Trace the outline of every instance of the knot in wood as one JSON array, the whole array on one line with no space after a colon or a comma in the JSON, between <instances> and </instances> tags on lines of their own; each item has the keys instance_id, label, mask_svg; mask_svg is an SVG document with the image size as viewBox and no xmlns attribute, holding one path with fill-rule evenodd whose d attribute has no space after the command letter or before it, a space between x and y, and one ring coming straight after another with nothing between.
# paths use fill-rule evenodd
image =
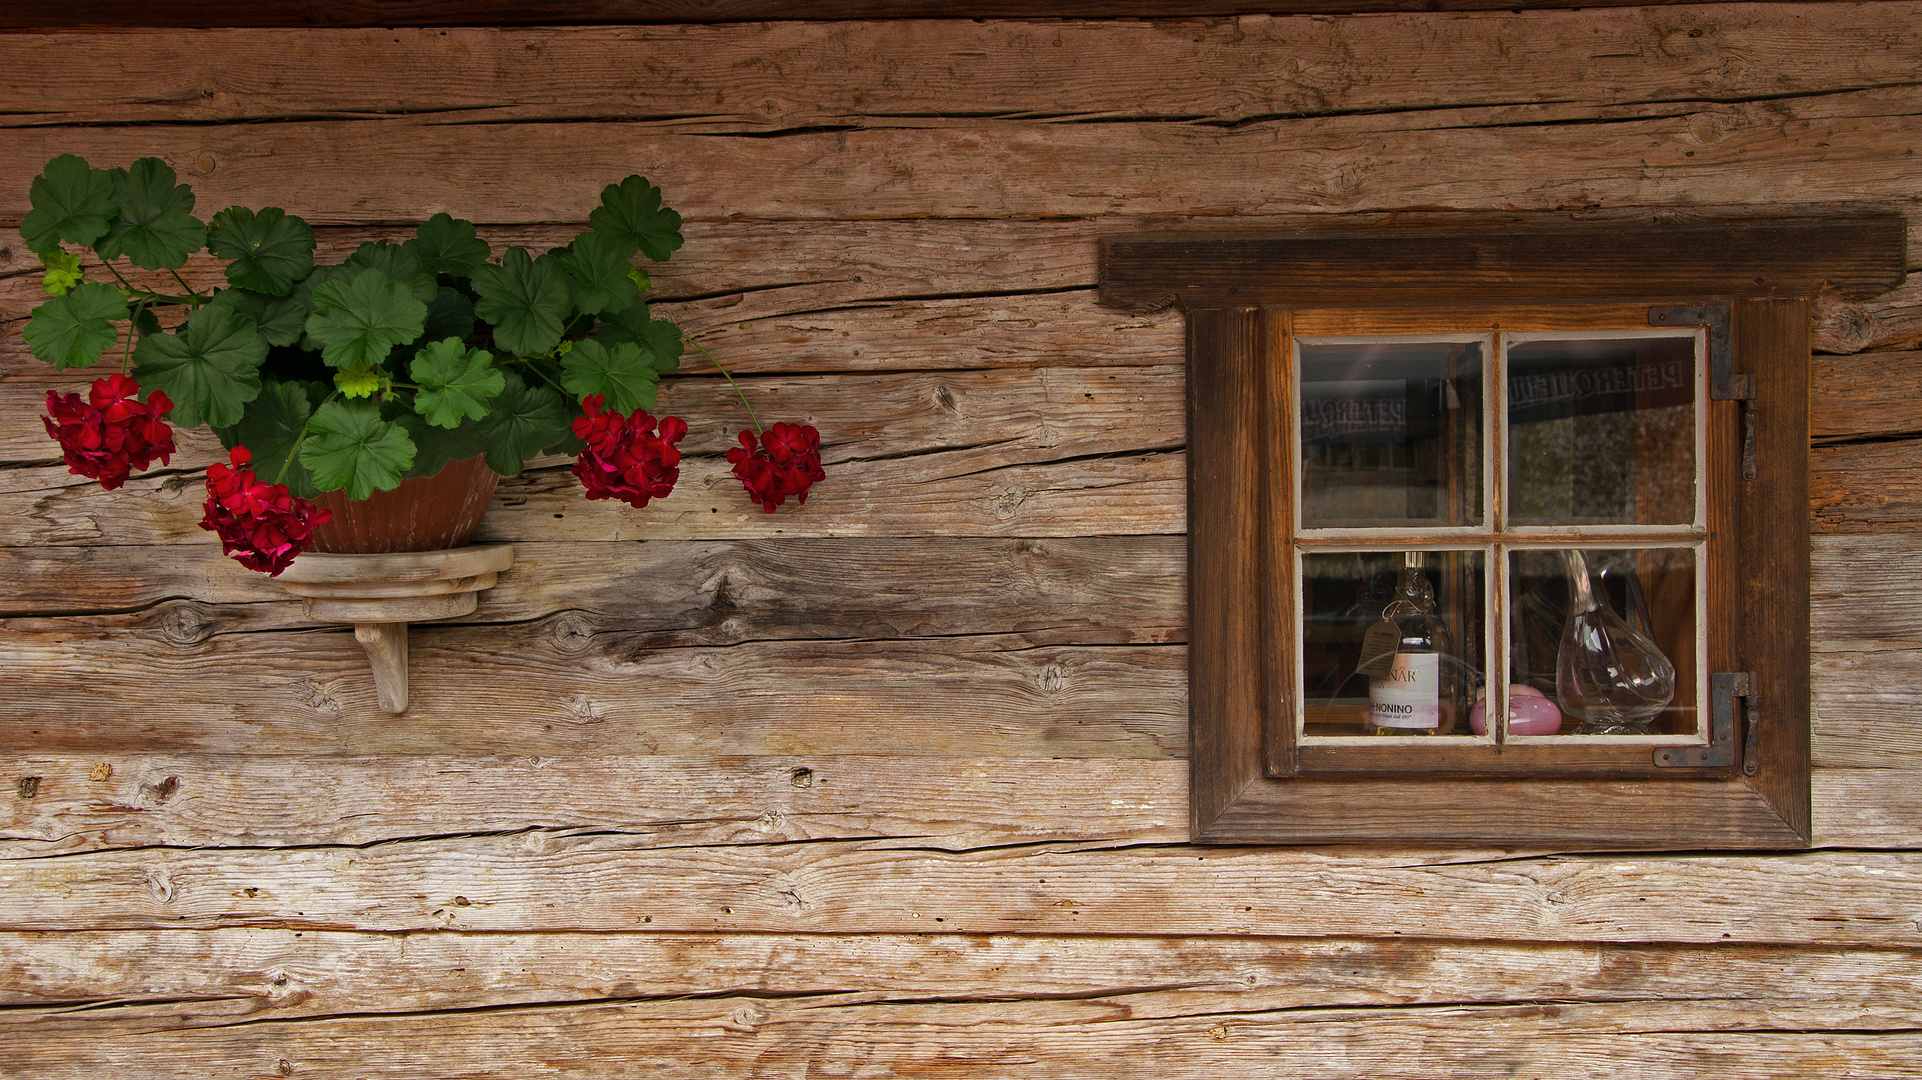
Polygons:
<instances>
[{"instance_id":1,"label":"knot in wood","mask_svg":"<svg viewBox=\"0 0 1922 1080\"><path fill-rule=\"evenodd\" d=\"M25 800L34 799L37 795L41 780L40 776L25 776L17 778L16 791L19 798Z\"/></svg>"},{"instance_id":2,"label":"knot in wood","mask_svg":"<svg viewBox=\"0 0 1922 1080\"><path fill-rule=\"evenodd\" d=\"M1037 681L1042 692L1052 694L1058 693L1066 689L1069 680L1067 671L1060 664L1049 664L1040 671Z\"/></svg>"},{"instance_id":3,"label":"knot in wood","mask_svg":"<svg viewBox=\"0 0 1922 1080\"><path fill-rule=\"evenodd\" d=\"M594 635L593 625L585 615L577 612L568 612L555 619L552 631L557 650L565 654L576 655L585 651L592 646Z\"/></svg>"},{"instance_id":4,"label":"knot in wood","mask_svg":"<svg viewBox=\"0 0 1922 1080\"><path fill-rule=\"evenodd\" d=\"M213 636L213 628L203 617L197 606L190 602L179 602L168 605L160 616L159 623L163 635L171 644L182 645L198 644Z\"/></svg>"}]
</instances>

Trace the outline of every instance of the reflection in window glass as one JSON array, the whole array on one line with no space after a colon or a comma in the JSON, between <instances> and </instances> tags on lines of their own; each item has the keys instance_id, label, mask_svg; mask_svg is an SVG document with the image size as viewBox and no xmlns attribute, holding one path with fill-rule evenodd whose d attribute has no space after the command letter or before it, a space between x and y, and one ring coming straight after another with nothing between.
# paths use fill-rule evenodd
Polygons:
<instances>
[{"instance_id":1,"label":"reflection in window glass","mask_svg":"<svg viewBox=\"0 0 1922 1080\"><path fill-rule=\"evenodd\" d=\"M1393 342L1301 345L1299 366L1301 465L1300 525L1307 528L1479 525L1482 520L1482 417L1483 345L1478 342Z\"/></svg>"},{"instance_id":2,"label":"reflection in window glass","mask_svg":"<svg viewBox=\"0 0 1922 1080\"><path fill-rule=\"evenodd\" d=\"M1688 547L1601 550L1511 549L1508 607L1510 684L1538 692L1562 710L1560 734L1691 735L1698 733L1696 552Z\"/></svg>"},{"instance_id":3,"label":"reflection in window glass","mask_svg":"<svg viewBox=\"0 0 1922 1080\"><path fill-rule=\"evenodd\" d=\"M1507 348L1508 491L1510 522L1520 526L1692 524L1695 520L1695 339L1633 337L1518 342Z\"/></svg>"},{"instance_id":4,"label":"reflection in window glass","mask_svg":"<svg viewBox=\"0 0 1922 1080\"><path fill-rule=\"evenodd\" d=\"M1467 735L1466 710L1481 686L1485 632L1484 554L1480 551L1429 551L1416 553L1370 550L1303 554L1300 603L1303 631L1300 669L1306 709L1304 734L1311 736L1355 736L1367 734ZM1405 600L1414 585L1414 606L1428 618L1410 619L1397 602ZM1418 641L1409 624L1431 620L1435 632ZM1409 693L1419 686L1423 701Z\"/></svg>"}]
</instances>

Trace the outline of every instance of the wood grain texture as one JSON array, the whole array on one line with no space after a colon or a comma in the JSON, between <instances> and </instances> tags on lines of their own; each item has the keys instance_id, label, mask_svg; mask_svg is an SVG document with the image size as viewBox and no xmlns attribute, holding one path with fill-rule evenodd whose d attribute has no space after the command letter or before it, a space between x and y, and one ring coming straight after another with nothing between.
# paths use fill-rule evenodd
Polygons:
<instances>
[{"instance_id":1,"label":"wood grain texture","mask_svg":"<svg viewBox=\"0 0 1922 1080\"><path fill-rule=\"evenodd\" d=\"M1064 843L953 852L855 841L764 845L745 863L738 848L684 847L643 856L621 835L534 834L400 841L363 848L102 851L0 861L0 930L265 928L515 932L572 930L721 932L1080 933L1460 938L1468 940L1921 945L1922 854L1824 851L1776 855L1542 856L1507 848L1200 848Z\"/></svg>"},{"instance_id":2,"label":"wood grain texture","mask_svg":"<svg viewBox=\"0 0 1922 1080\"><path fill-rule=\"evenodd\" d=\"M0 221L21 218L31 178L57 153L72 152L104 165L152 154L169 160L209 207L271 200L319 224L419 221L444 209L485 222L582 221L606 182L638 170L657 182L682 214L698 219L943 218L1178 215L1225 219L1247 213L1322 213L1446 206L1467 210L1531 210L1701 202L1782 206L1913 200L1914 173L1897 149L1917 131L1922 88L1900 87L1802 99L1711 106L1678 115L1671 105L1625 106L1606 115L1531 106L1264 120L1223 127L1129 121L1067 125L1004 119L820 132L810 128L775 137L681 131L675 124L618 122L462 124L403 118L344 124L307 120L265 125L169 125L15 129L0 169ZM999 183L953 183L956 162ZM350 171L364 180L343 186L337 178Z\"/></svg>"},{"instance_id":3,"label":"wood grain texture","mask_svg":"<svg viewBox=\"0 0 1922 1080\"><path fill-rule=\"evenodd\" d=\"M1379 1010L1138 1015L1125 1001L1054 1002L1020 1010L1004 1003L907 1005L719 998L658 1005L613 1003L586 1007L252 1026L156 1033L135 1021L126 1025L20 1024L21 1078L77 1077L131 1069L159 1079L210 1075L364 1077L368 1060L379 1060L383 1074L405 1080L496 1073L502 1061L537 1062L543 1074L559 1077L835 1076L874 1069L999 1080L1088 1076L1090 1062L1100 1062L1101 1076L1238 1079L1277 1068L1308 1079L1367 1077L1418 1078L1500 1069L1524 1076L1575 1072L1686 1080L1723 1069L1757 1079L1858 1074L1914 1078L1922 1038L1904 1031L1784 1033L1770 1015L1738 1006L1677 1005L1459 1007L1385 1017Z\"/></svg>"},{"instance_id":4,"label":"wood grain texture","mask_svg":"<svg viewBox=\"0 0 1922 1080\"><path fill-rule=\"evenodd\" d=\"M1032 1011L1048 1000L1102 997L1144 1015L1285 1009L1394 1008L1552 1000L1570 1004L1668 1000L1701 1008L1712 998L1748 1008L1705 1009L1697 1024L1733 1030L1770 1018L1862 1031L1915 1026L1917 971L1911 950L1796 948L1745 945L1673 946L1601 943L1523 945L1457 942L1031 935L691 935L661 932L594 934L383 935L357 932L232 929L212 931L140 931L0 934L0 951L22 962L0 970L0 1003L48 1008L90 1003L102 1023L138 1016L151 1030L299 1017L348 1018L357 1013L654 1000L697 994L832 998L836 1004L1005 1001L1011 1011Z\"/></svg>"},{"instance_id":5,"label":"wood grain texture","mask_svg":"<svg viewBox=\"0 0 1922 1080\"><path fill-rule=\"evenodd\" d=\"M1914 532L1922 522L1922 439L1904 437L1888 441L1818 446L1811 453L1809 486L1814 530L1831 533L1875 533Z\"/></svg>"},{"instance_id":6,"label":"wood grain texture","mask_svg":"<svg viewBox=\"0 0 1922 1080\"><path fill-rule=\"evenodd\" d=\"M1368 304L1493 302L1636 296L1747 296L1811 298L1829 289L1842 298L1867 299L1902 284L1907 243L1903 218L1893 214L1854 218L1732 221L1723 224L1584 227L1555 219L1530 227L1475 231L1436 230L1244 236L1200 233L1143 234L1104 239L1099 258L1102 303L1126 310L1151 310L1178 302L1190 307L1234 301L1297 307L1337 306L1363 300Z\"/></svg>"},{"instance_id":7,"label":"wood grain texture","mask_svg":"<svg viewBox=\"0 0 1922 1080\"><path fill-rule=\"evenodd\" d=\"M753 29L695 25L555 30L419 29L310 30L295 53L273 31L15 36L0 75L0 124L275 121L293 116L457 112L469 119L669 116L786 126L940 116L964 102L972 115L1212 117L1237 121L1267 115L1554 101L1556 84L1578 84L1592 103L1779 97L1905 83L1922 60L1922 47L1889 29L1922 17L1922 9L1908 2L1836 5L1824 10L1781 4L1605 11L1485 12L1470 18L1399 14L1364 20L1268 18L1176 19L1177 7L1158 4L1155 21L969 22L955 9L942 22L778 22ZM353 68L382 71L379 83L329 77ZM245 69L224 62L237 54L251 58ZM567 21L592 22L570 7Z\"/></svg>"},{"instance_id":8,"label":"wood grain texture","mask_svg":"<svg viewBox=\"0 0 1922 1080\"><path fill-rule=\"evenodd\" d=\"M1890 438L1922 435L1922 352L1899 350L1859 353L1852 357L1814 356L1812 373L1811 436L1819 442L1836 442L1861 438Z\"/></svg>"},{"instance_id":9,"label":"wood grain texture","mask_svg":"<svg viewBox=\"0 0 1922 1080\"><path fill-rule=\"evenodd\" d=\"M0 782L38 777L36 796L0 801L0 859L119 848L361 846L449 834L618 833L635 849L741 845L836 839L959 850L1070 840L1119 844L1176 844L1187 838L1187 764L1171 759L940 758L851 754L721 758L699 755L491 757L450 753L424 757L375 757L119 753L11 753L0 757ZM1815 844L1826 847L1901 848L1922 825L1922 808L1906 796L1922 773L1922 763L1884 755L1873 769L1815 769Z\"/></svg>"},{"instance_id":10,"label":"wood grain texture","mask_svg":"<svg viewBox=\"0 0 1922 1080\"><path fill-rule=\"evenodd\" d=\"M579 634L565 618L532 624L505 638L500 628L415 624L411 630L412 705L405 721L379 714L364 655L343 627L284 634L232 634L185 646L163 643L158 629L139 636L80 627L9 636L10 664L0 671L0 693L13 703L0 738L11 749L206 751L257 753L432 754L455 748L474 754L658 753L719 756L864 751L877 753L1150 758L1180 755L1186 747L1185 653L1178 645L1044 645L1020 635L966 635L915 641L852 639L653 649L646 633ZM140 671L138 699L99 693L101 674Z\"/></svg>"},{"instance_id":11,"label":"wood grain texture","mask_svg":"<svg viewBox=\"0 0 1922 1080\"><path fill-rule=\"evenodd\" d=\"M1240 13L1339 14L1414 11L1480 11L1723 3L1736 0L1256 0L1175 0L1171 3L1145 3L1138 0L1061 0L1044 6L1010 0L975 0L959 6L925 0L808 0L802 3L756 0L604 0L562 5L545 0L489 0L481 4L458 4L445 0L405 0L381 3L361 0L322 4L311 0L279 0L245 5L234 0L159 0L134 10L100 1L58 5L48 0L22 0L0 15L0 28L249 27L431 26L701 23L775 19L846 20L912 18L1158 18L1172 16L1214 16Z\"/></svg>"}]
</instances>

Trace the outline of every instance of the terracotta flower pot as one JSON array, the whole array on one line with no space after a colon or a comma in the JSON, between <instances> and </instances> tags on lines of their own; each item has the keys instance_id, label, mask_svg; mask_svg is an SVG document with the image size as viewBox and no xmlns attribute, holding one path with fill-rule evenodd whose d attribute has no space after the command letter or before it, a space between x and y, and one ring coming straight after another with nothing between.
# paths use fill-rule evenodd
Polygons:
<instances>
[{"instance_id":1,"label":"terracotta flower pot","mask_svg":"<svg viewBox=\"0 0 1922 1080\"><path fill-rule=\"evenodd\" d=\"M314 529L312 551L339 554L368 554L441 550L468 545L476 532L500 477L486 466L483 456L450 463L434 476L407 479L392 491L376 491L368 500L348 500L342 491L325 492L312 502L334 513L332 521Z\"/></svg>"}]
</instances>

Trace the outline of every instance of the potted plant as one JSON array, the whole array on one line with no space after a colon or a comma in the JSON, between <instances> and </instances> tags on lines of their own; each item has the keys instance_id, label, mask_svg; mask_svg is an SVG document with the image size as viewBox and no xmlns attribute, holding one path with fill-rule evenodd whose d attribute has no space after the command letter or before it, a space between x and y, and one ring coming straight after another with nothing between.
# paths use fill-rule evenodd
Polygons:
<instances>
[{"instance_id":1,"label":"potted plant","mask_svg":"<svg viewBox=\"0 0 1922 1080\"><path fill-rule=\"evenodd\" d=\"M21 234L45 266L46 302L34 309L24 334L34 355L62 370L116 361L119 371L95 381L87 397L49 392L44 420L71 470L111 488L174 452L173 426L208 425L230 451L229 461L209 466L203 524L242 565L277 576L308 546L339 551L373 544L331 527L400 488L451 480L472 517L443 534L398 543L450 547L470 538L497 476L517 474L540 453L569 453L589 499L617 498L639 508L670 493L677 479L684 420L651 416L661 375L677 370L688 336L648 310L648 277L632 263L637 253L659 263L682 245L679 216L645 178L633 175L607 187L585 230L564 247L537 254L511 246L496 259L473 225L441 212L399 242L371 240L335 266L317 265L313 228L280 208L228 207L204 223L193 215L195 194L157 157L106 171L62 154L33 181ZM807 424L762 426L748 409L755 426L727 456L750 498L770 512L822 479L818 432ZM224 263L226 287L198 291L179 273L202 248Z\"/></svg>"}]
</instances>

